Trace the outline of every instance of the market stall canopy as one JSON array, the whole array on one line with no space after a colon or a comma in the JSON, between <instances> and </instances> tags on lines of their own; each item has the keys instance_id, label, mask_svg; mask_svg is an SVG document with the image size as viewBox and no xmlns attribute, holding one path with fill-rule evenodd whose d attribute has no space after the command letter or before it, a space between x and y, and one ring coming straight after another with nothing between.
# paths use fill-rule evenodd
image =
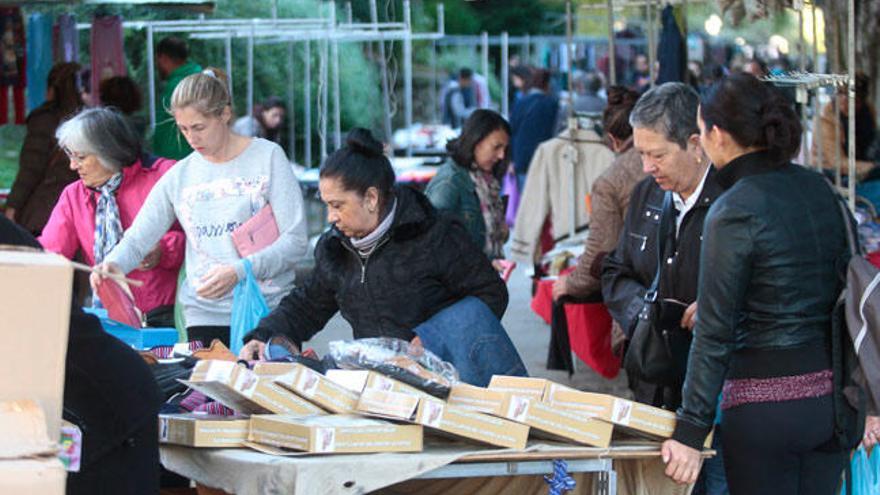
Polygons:
<instances>
[{"instance_id":1,"label":"market stall canopy","mask_svg":"<svg viewBox=\"0 0 880 495\"><path fill-rule=\"evenodd\" d=\"M117 5L133 5L185 10L203 13L209 13L213 12L215 5L215 1L201 0L0 0L0 5L15 5L64 4Z\"/></svg>"}]
</instances>

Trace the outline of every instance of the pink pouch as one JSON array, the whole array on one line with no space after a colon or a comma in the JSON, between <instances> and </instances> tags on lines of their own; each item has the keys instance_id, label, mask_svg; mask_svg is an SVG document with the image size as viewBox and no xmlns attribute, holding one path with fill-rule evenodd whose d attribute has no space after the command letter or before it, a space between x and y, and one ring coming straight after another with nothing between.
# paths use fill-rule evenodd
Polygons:
<instances>
[{"instance_id":1,"label":"pink pouch","mask_svg":"<svg viewBox=\"0 0 880 495\"><path fill-rule=\"evenodd\" d=\"M278 239L279 233L277 225L271 205L267 204L251 218L234 230L231 235L235 247L239 255L243 258L249 255L257 252L268 246Z\"/></svg>"},{"instance_id":2,"label":"pink pouch","mask_svg":"<svg viewBox=\"0 0 880 495\"><path fill-rule=\"evenodd\" d=\"M113 320L132 327L138 329L143 327L140 311L135 306L133 297L127 287L112 279L104 279L96 287L98 296L103 306L107 311L109 319Z\"/></svg>"}]
</instances>

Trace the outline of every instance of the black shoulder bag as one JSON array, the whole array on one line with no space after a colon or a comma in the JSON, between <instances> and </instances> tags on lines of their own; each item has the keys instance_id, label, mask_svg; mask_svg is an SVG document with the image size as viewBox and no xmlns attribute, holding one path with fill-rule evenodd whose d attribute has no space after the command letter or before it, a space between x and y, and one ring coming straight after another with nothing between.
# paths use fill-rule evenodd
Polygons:
<instances>
[{"instance_id":1,"label":"black shoulder bag","mask_svg":"<svg viewBox=\"0 0 880 495\"><path fill-rule=\"evenodd\" d=\"M624 359L624 367L629 375L643 381L657 385L680 386L685 375L690 344L692 336L689 330L681 328L680 322L687 305L678 301L661 299L658 294L666 244L675 222L672 204L672 192L665 192L660 221L657 232L657 270L653 281L644 297L644 305L635 322L631 340Z\"/></svg>"}]
</instances>

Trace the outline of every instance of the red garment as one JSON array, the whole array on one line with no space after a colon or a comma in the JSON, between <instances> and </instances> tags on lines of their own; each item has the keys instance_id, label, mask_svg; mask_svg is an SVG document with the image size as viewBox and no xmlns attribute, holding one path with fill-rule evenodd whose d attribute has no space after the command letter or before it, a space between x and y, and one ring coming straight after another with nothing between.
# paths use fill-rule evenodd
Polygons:
<instances>
[{"instance_id":1,"label":"red garment","mask_svg":"<svg viewBox=\"0 0 880 495\"><path fill-rule=\"evenodd\" d=\"M106 17L97 17L93 20L90 39L91 53L91 92L94 103L99 105L98 96L98 89L102 80L112 77L126 75L125 57L124 53L122 17L118 16L108 16Z\"/></svg>"},{"instance_id":2,"label":"red garment","mask_svg":"<svg viewBox=\"0 0 880 495\"><path fill-rule=\"evenodd\" d=\"M565 305L565 309L571 350L584 362L600 375L610 379L616 377L621 367L620 357L613 355L611 343L611 335L612 319L603 303L570 303ZM552 318L552 287L555 280L540 280L537 285L537 289L531 303L531 309L550 325Z\"/></svg>"},{"instance_id":3,"label":"red garment","mask_svg":"<svg viewBox=\"0 0 880 495\"><path fill-rule=\"evenodd\" d=\"M96 192L86 187L80 179L64 189L39 239L46 250L58 253L70 259L80 250L87 264L94 265L94 245ZM162 254L159 264L148 271L134 270L127 276L145 282L141 287L131 286L136 306L145 313L159 306L174 304L179 270L184 258L185 236L178 225L176 225L160 239ZM140 160L128 167L123 168L123 178L116 195L123 230L130 227L153 186L176 162L161 157L149 168L143 167Z\"/></svg>"}]
</instances>

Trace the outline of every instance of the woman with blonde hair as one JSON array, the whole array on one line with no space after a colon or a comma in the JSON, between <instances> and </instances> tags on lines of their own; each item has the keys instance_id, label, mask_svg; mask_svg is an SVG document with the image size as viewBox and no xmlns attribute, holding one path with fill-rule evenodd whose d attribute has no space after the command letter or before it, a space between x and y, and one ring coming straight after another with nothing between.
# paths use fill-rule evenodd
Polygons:
<instances>
[{"instance_id":1,"label":"woman with blonde hair","mask_svg":"<svg viewBox=\"0 0 880 495\"><path fill-rule=\"evenodd\" d=\"M104 268L110 272L125 273L132 271L174 222L179 221L186 234L186 280L179 292L190 338L207 344L215 337L228 344L233 287L246 276L249 263L269 308L273 308L293 286L295 264L307 251L307 230L300 188L282 149L276 144L263 139L240 136L231 131L230 122L234 114L224 72L209 68L184 78L172 94L170 110L180 131L194 151L163 176L152 190L131 227L105 260ZM233 241L232 232L262 210L266 205L270 205L278 231L278 237L266 247L242 257ZM93 285L100 281L93 275Z\"/></svg>"}]
</instances>

